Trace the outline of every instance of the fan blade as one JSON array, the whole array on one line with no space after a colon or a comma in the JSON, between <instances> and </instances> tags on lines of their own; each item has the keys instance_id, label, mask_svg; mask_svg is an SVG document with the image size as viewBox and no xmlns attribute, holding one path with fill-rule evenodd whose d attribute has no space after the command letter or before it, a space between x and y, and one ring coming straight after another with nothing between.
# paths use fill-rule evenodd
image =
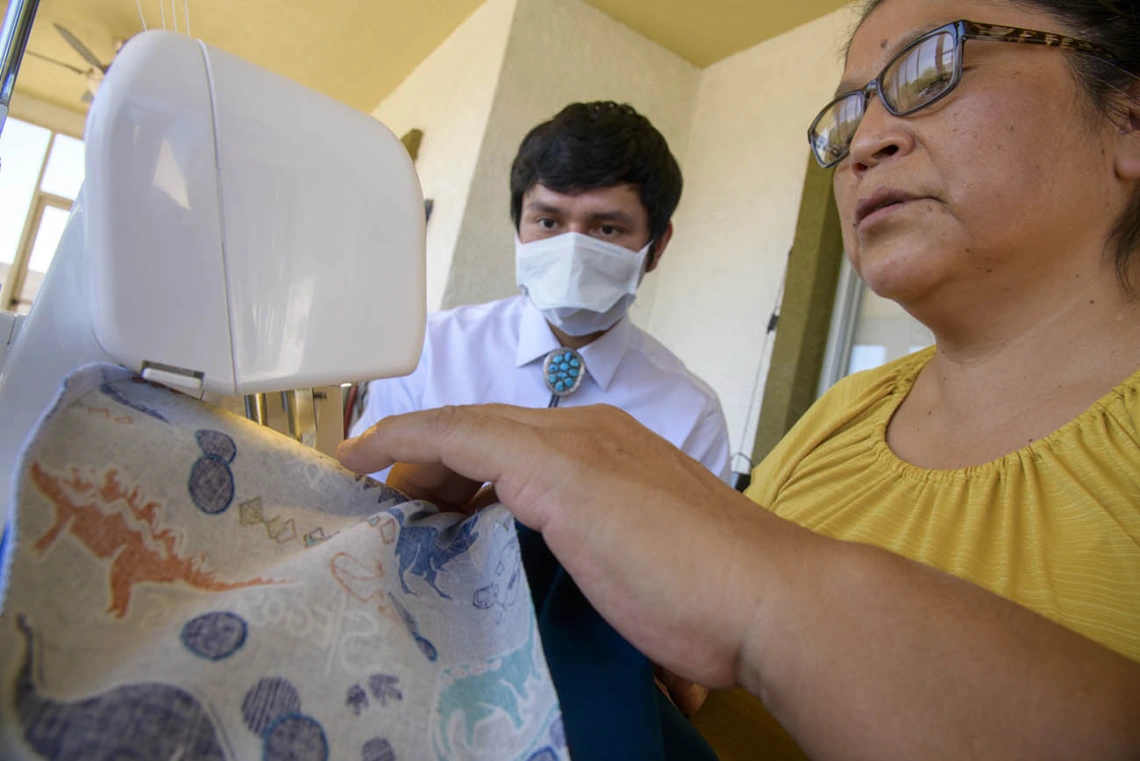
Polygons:
<instances>
[{"instance_id":1,"label":"fan blade","mask_svg":"<svg viewBox=\"0 0 1140 761\"><path fill-rule=\"evenodd\" d=\"M68 69L80 75L86 74L86 71L71 65L29 50L28 49L27 54L45 61Z\"/></svg>"},{"instance_id":2,"label":"fan blade","mask_svg":"<svg viewBox=\"0 0 1140 761\"><path fill-rule=\"evenodd\" d=\"M86 61L94 67L104 72L109 68L104 64L74 35L66 29L58 24L53 24L54 27L70 46Z\"/></svg>"}]
</instances>

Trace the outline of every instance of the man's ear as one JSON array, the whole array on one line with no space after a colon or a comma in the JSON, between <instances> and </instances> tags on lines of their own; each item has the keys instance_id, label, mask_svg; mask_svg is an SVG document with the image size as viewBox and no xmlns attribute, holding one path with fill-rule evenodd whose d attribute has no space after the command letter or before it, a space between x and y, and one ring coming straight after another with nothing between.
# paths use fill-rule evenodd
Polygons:
<instances>
[{"instance_id":1,"label":"man's ear","mask_svg":"<svg viewBox=\"0 0 1140 761\"><path fill-rule=\"evenodd\" d=\"M1135 181L1140 180L1140 99L1134 96L1128 103L1128 109L1120 126L1118 133L1115 155L1115 171L1120 178Z\"/></svg>"},{"instance_id":2,"label":"man's ear","mask_svg":"<svg viewBox=\"0 0 1140 761\"><path fill-rule=\"evenodd\" d=\"M652 250L652 260L647 267L646 272L651 272L655 270L659 264L665 250L673 235L673 223L670 221L665 231L654 243Z\"/></svg>"}]
</instances>

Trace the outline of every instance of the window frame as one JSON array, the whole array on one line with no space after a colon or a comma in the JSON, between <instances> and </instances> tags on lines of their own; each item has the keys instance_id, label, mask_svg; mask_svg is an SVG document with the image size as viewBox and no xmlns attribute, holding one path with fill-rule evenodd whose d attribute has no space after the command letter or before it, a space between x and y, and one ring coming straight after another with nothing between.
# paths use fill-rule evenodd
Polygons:
<instances>
[{"instance_id":1,"label":"window frame","mask_svg":"<svg viewBox=\"0 0 1140 761\"><path fill-rule=\"evenodd\" d=\"M34 192L14 256L0 287L0 312L20 312L21 308L29 309L33 301L22 298L32 252L47 207L55 207L69 213L74 201L41 189L58 135L62 135L82 141L82 136L74 136L69 129L63 129L12 113L11 118L48 130L50 135L37 177Z\"/></svg>"}]
</instances>

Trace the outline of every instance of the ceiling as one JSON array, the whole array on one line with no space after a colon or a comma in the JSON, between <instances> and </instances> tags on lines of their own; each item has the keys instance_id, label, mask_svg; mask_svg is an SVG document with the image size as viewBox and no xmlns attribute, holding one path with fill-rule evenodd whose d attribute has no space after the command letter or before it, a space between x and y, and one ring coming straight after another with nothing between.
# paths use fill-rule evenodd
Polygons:
<instances>
[{"instance_id":1,"label":"ceiling","mask_svg":"<svg viewBox=\"0 0 1140 761\"><path fill-rule=\"evenodd\" d=\"M705 67L846 5L843 0L584 0L602 11L699 67Z\"/></svg>"},{"instance_id":2,"label":"ceiling","mask_svg":"<svg viewBox=\"0 0 1140 761\"><path fill-rule=\"evenodd\" d=\"M192 34L215 46L270 69L364 111L370 111L390 92L480 4L481 0L341 0L318 2L273 0L175 0L139 0L149 27L162 27L160 9L165 8L167 28L172 28L175 14L182 32L187 1ZM842 6L841 0L644 0L585 0L591 4L701 68ZM138 8L133 0L42 0L27 49L83 70L90 68L51 26L59 23L80 38L103 62L112 60L115 39L125 39L142 30ZM34 57L25 56L16 90L69 109L84 112L85 76ZM335 3L336 13L327 12Z\"/></svg>"}]
</instances>

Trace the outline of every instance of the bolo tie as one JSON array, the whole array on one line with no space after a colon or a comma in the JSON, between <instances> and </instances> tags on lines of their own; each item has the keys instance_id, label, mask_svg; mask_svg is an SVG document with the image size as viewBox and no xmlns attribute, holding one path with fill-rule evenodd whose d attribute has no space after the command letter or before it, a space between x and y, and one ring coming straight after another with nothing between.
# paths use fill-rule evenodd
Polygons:
<instances>
[{"instance_id":1,"label":"bolo tie","mask_svg":"<svg viewBox=\"0 0 1140 761\"><path fill-rule=\"evenodd\" d=\"M544 380L552 395L548 404L548 408L554 408L558 406L561 398L568 396L576 392L581 386L586 373L585 361L577 351L561 347L547 355L544 361L543 370Z\"/></svg>"}]
</instances>

